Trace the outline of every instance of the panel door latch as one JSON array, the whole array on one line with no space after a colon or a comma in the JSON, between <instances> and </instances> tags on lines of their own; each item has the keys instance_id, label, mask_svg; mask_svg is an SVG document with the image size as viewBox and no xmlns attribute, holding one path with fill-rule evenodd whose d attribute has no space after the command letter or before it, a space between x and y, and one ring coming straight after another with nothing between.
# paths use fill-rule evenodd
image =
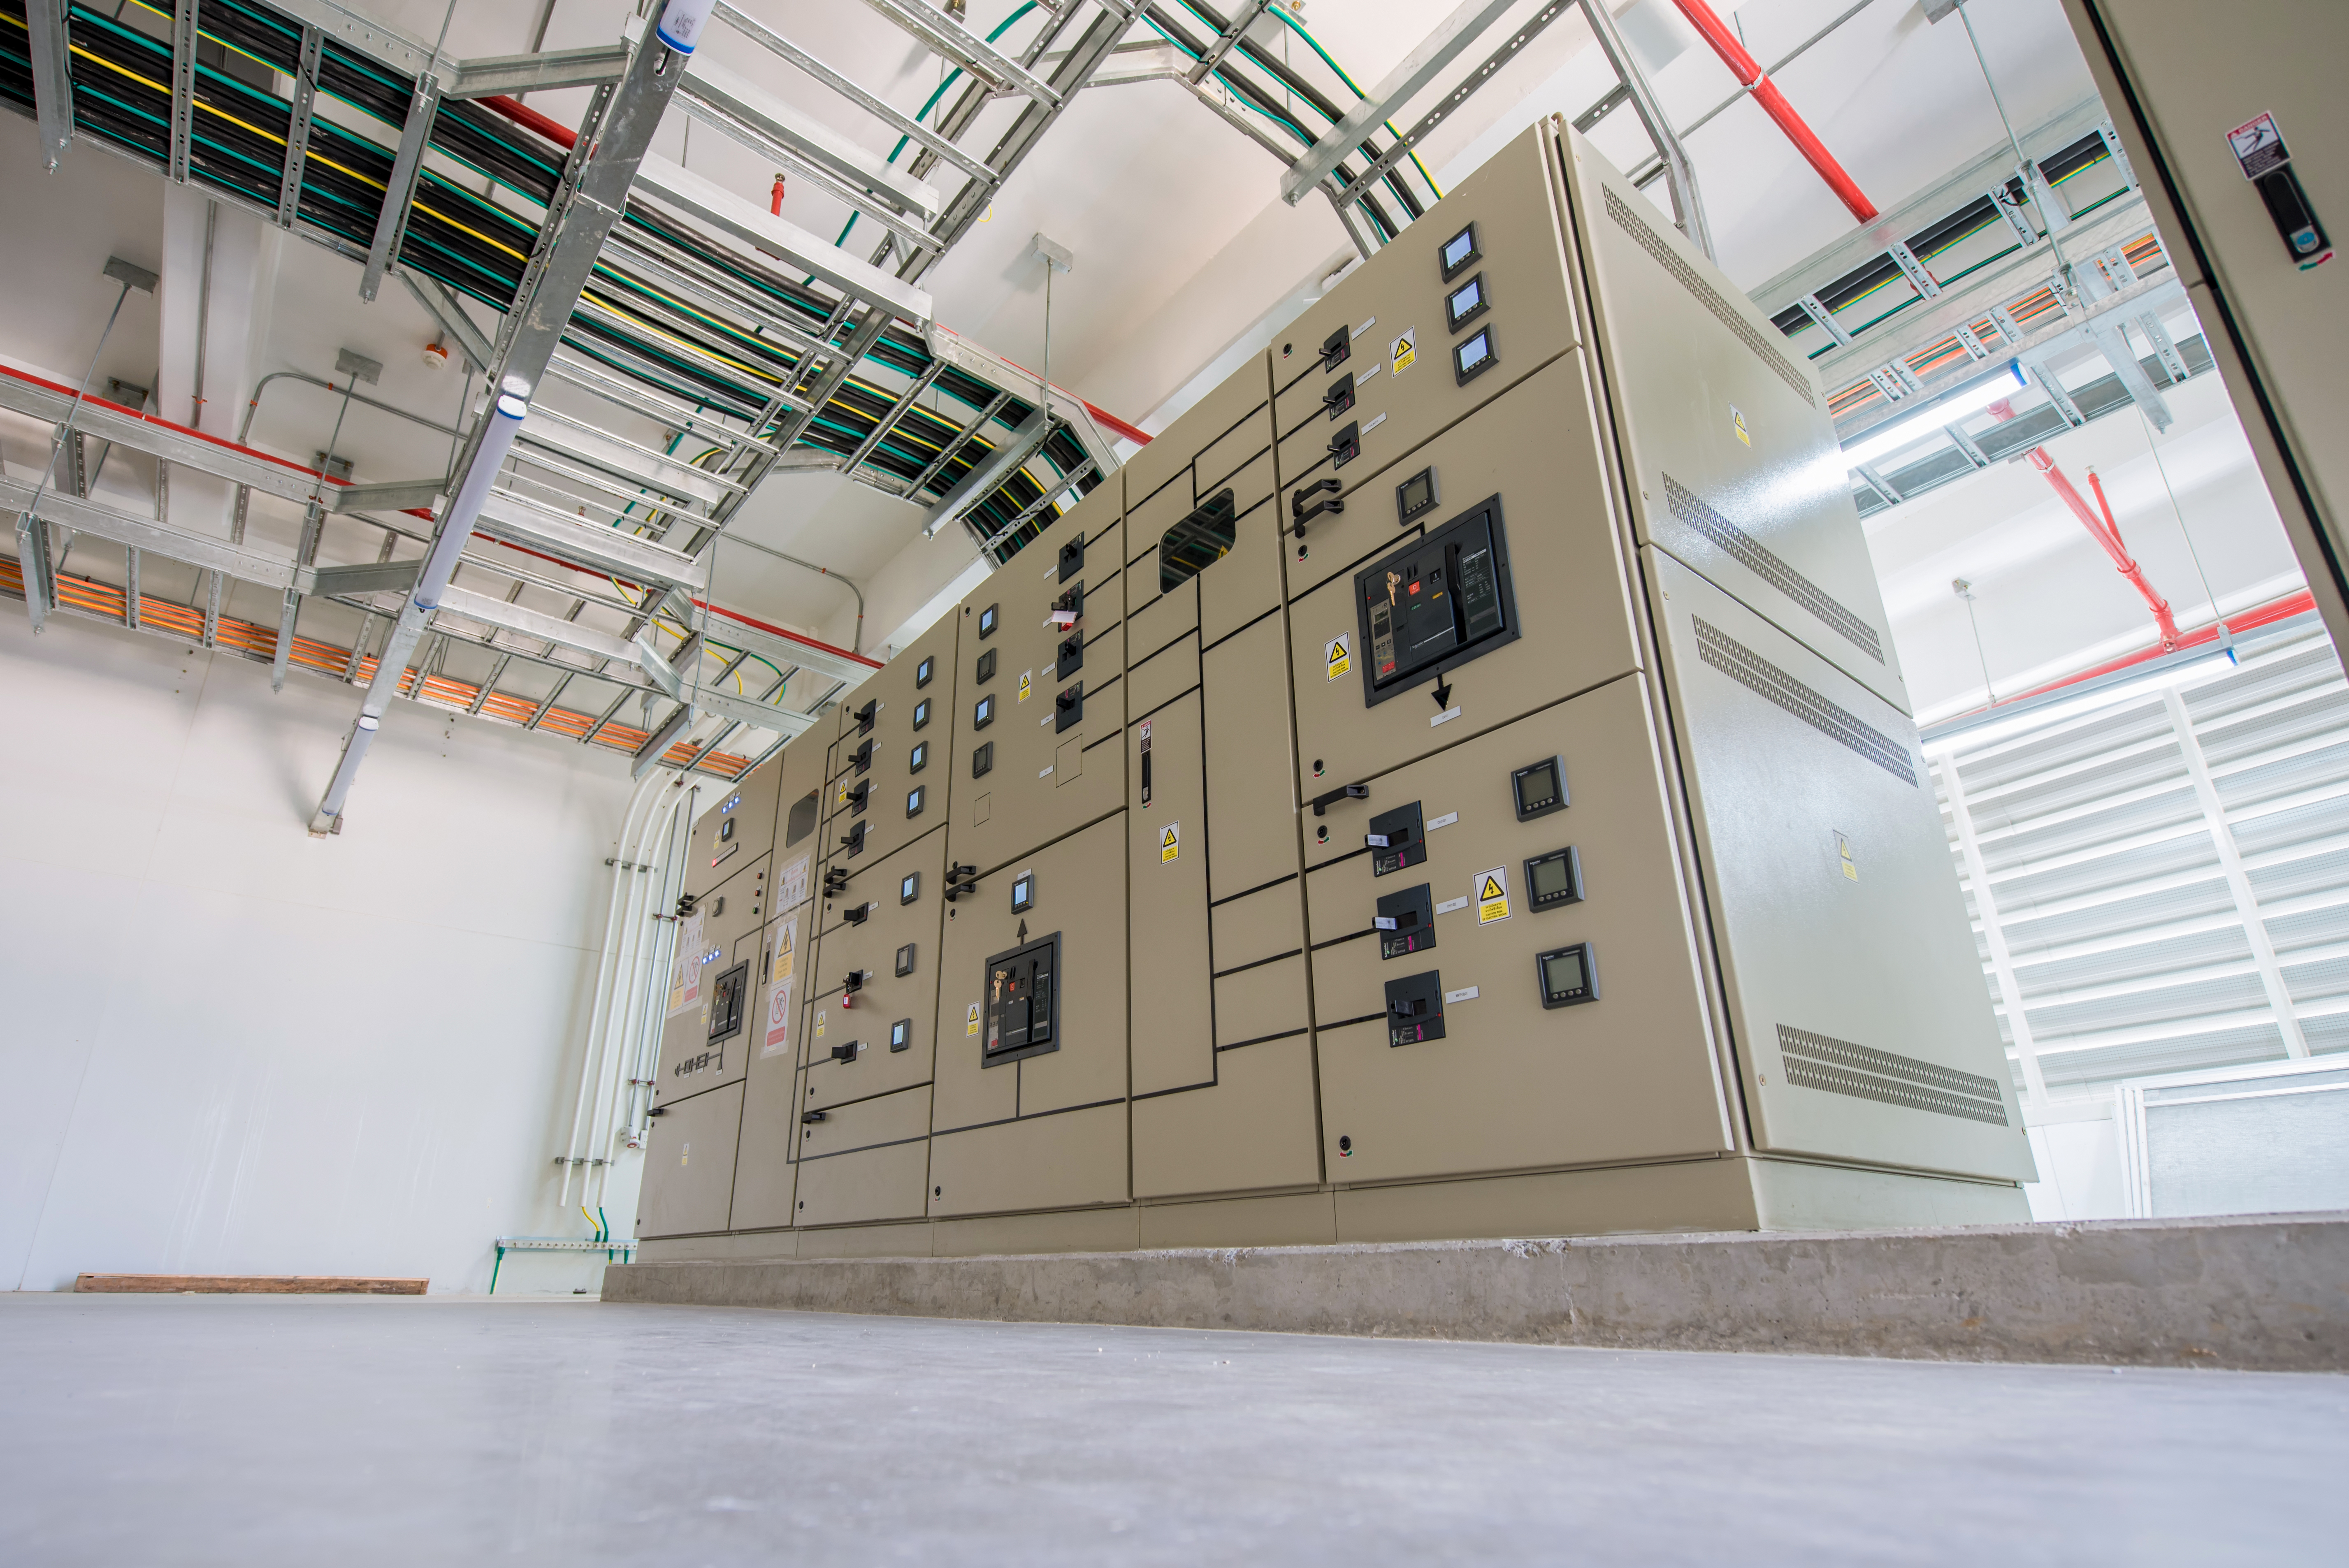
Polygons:
<instances>
[{"instance_id":1,"label":"panel door latch","mask_svg":"<svg viewBox=\"0 0 2349 1568\"><path fill-rule=\"evenodd\" d=\"M1350 799L1368 799L1371 789L1366 782L1346 785L1314 798L1310 804L1316 816L1326 815L1326 807Z\"/></svg>"}]
</instances>

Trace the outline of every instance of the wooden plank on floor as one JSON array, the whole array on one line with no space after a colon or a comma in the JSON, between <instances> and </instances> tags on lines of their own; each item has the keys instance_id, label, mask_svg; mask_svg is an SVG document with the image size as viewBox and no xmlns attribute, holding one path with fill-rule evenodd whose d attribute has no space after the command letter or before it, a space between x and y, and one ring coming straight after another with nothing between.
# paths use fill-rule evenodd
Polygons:
<instances>
[{"instance_id":1,"label":"wooden plank on floor","mask_svg":"<svg viewBox=\"0 0 2349 1568\"><path fill-rule=\"evenodd\" d=\"M83 1274L77 1275L75 1293L189 1294L272 1294L280 1295L341 1294L420 1295L426 1293L426 1278L378 1278L347 1276L260 1276Z\"/></svg>"}]
</instances>

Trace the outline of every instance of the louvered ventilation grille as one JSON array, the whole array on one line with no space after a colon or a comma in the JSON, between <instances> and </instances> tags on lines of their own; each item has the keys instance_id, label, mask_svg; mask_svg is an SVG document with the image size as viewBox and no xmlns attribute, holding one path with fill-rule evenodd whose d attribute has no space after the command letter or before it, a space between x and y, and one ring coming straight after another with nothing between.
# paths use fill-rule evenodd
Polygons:
<instances>
[{"instance_id":1,"label":"louvered ventilation grille","mask_svg":"<svg viewBox=\"0 0 2349 1568\"><path fill-rule=\"evenodd\" d=\"M1928 746L1933 778L2019 1093L2031 1093L2034 1078L2052 1099L2095 1093L2120 1078L2284 1058L2295 1030L2312 1053L2349 1049L2349 685L2322 629L2300 624L2243 648L2239 667L2208 664L2182 676L2174 698L2157 687L1977 745L1962 735ZM1968 830L1990 890L1988 910L1970 868ZM2209 811L2194 774L2197 753L2219 810Z\"/></svg>"}]
</instances>

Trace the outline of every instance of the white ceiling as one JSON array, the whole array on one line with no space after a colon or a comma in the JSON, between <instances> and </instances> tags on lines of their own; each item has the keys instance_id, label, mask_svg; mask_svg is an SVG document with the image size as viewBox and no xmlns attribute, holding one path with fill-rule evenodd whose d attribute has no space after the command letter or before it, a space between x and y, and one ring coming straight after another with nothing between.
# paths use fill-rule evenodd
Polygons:
<instances>
[{"instance_id":1,"label":"white ceiling","mask_svg":"<svg viewBox=\"0 0 2349 1568\"><path fill-rule=\"evenodd\" d=\"M1042 141L979 225L925 278L942 323L1023 365L1042 366L1042 268L1028 253L1038 230L1073 250L1076 267L1052 288L1052 378L1084 392L1115 385L1124 418L1140 420L1299 283L1343 239L1324 201L1281 207L1276 161L1167 81L1089 90ZM2003 135L1961 19L1928 25L1917 0L1877 0L1782 75L1785 92L1878 205L1888 209ZM2044 628L2017 663L2044 664L2117 630L2080 612L2110 573L2047 507L2041 480L2002 469L1890 513L1873 527L1915 689L1955 692L1974 657L1948 638L1948 576L2083 584L2023 616ZM146 262L160 258L160 181L115 158L77 150L58 181L37 176L29 126L11 117L0 128L1 189L15 220L0 229L0 263L20 284L0 318L0 356L71 376L85 363L111 294L95 276L109 247ZM460 377L423 368L417 352L436 330L402 288L388 284L372 306L357 299L357 269L313 245L285 243L272 273L252 279L267 315L248 375L287 366L330 377L336 348L352 346L387 365L376 397L453 423ZM1750 287L1850 231L1852 220L1749 99L1689 138L1722 265ZM917 509L830 475L777 475L741 517L744 537L819 562L876 591L868 637L883 635L958 568L953 551L916 550ZM1580 16L1563 16L1426 143L1427 162L1452 179L1537 115L1587 108L1609 82ZM936 85L937 64L867 8L843 0L739 0L743 6L911 113ZM2057 0L1971 0L1968 7L2013 120L2023 127L2078 98L2090 84ZM844 644L854 633L854 606L839 583L739 548L719 559L719 597ZM1445 9L1422 0L1309 0L1303 19L1359 82L1370 86L1421 38ZM1640 0L1623 18L1673 119L1686 124L1731 94L1734 79L1663 0ZM2177 398L2202 408L2203 485L2232 498L2213 528L2249 530L2241 555L2290 569L2271 513L2248 504L2257 484L2213 378ZM527 48L537 0L450 7L446 0L360 0L357 7L429 40L448 18L448 53L466 57ZM704 46L714 57L885 155L895 133L721 26ZM340 444L365 478L401 478L446 461L445 440L370 410L354 411ZM740 148L672 113L655 148L763 205L773 171ZM1754 0L1724 14L1765 65L1848 8L1849 0ZM324 445L335 414L331 398L279 386L254 425L256 443L302 459ZM554 0L547 48L607 42L633 9L625 0ZM99 373L150 374L158 359L153 302L134 302ZM793 184L783 215L830 239L843 210L804 182ZM1601 151L1634 162L1644 150L1630 114L1620 111L1598 131ZM532 107L574 124L585 92L533 94ZM969 25L983 33L1010 13L1015 0L971 0ZM1016 106L996 103L972 144L985 149ZM2120 418L2063 440L2102 446ZM1028 38L1040 11L1006 35L1007 47ZM166 293L194 281L167 268Z\"/></svg>"}]
</instances>

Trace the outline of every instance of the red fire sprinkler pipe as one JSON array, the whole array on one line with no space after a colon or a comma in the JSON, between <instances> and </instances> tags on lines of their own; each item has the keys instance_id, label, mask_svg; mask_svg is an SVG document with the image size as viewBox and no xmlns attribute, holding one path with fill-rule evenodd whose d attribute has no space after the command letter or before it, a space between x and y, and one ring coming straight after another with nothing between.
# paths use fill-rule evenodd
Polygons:
<instances>
[{"instance_id":1,"label":"red fire sprinkler pipe","mask_svg":"<svg viewBox=\"0 0 2349 1568\"><path fill-rule=\"evenodd\" d=\"M1734 35L1715 14L1706 0L1675 0L1675 4L1825 181L1861 224L1875 221L1879 212L1808 127Z\"/></svg>"},{"instance_id":2,"label":"red fire sprinkler pipe","mask_svg":"<svg viewBox=\"0 0 2349 1568\"><path fill-rule=\"evenodd\" d=\"M2044 477L2147 603L2158 624L2161 649L2166 653L2178 647L2181 636L2168 603L2150 585L2139 565L2130 556L2094 469L2087 471L2102 515L2093 511L2043 445L2023 454L2028 465ZM1989 406L1988 411L2002 423L2014 418L2012 403L2002 400Z\"/></svg>"}]
</instances>

